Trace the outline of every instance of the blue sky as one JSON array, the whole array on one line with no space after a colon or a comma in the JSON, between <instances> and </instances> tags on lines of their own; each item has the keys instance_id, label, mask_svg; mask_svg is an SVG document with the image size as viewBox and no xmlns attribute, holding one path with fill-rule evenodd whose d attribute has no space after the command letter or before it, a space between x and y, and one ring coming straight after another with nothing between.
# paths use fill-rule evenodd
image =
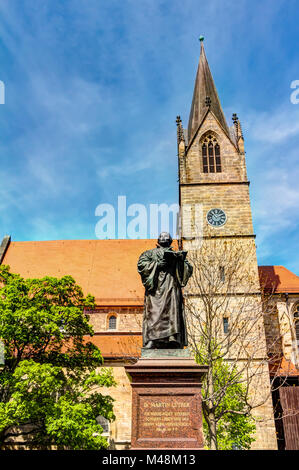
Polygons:
<instances>
[{"instance_id":1,"label":"blue sky","mask_svg":"<svg viewBox=\"0 0 299 470\"><path fill-rule=\"evenodd\" d=\"M255 232L257 236L258 264L282 264L299 275L298 231L299 227L299 106L290 102L291 82L299 79L299 13L297 0L208 0L108 0L0 0L0 78L5 84L5 104L0 106L0 237L10 233L13 240L30 240L95 238L95 208L102 203L116 204L118 195L126 195L128 203L177 203L176 115L180 114L186 128L199 53L198 35L204 34L206 52L227 120L231 123L231 113L237 112L243 126Z\"/></svg>"}]
</instances>

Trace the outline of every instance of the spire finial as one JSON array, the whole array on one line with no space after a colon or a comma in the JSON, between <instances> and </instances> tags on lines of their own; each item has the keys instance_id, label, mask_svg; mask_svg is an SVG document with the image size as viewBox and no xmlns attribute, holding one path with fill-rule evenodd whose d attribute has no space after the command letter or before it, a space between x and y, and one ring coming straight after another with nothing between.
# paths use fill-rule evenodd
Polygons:
<instances>
[{"instance_id":1,"label":"spire finial","mask_svg":"<svg viewBox=\"0 0 299 470\"><path fill-rule=\"evenodd\" d=\"M233 113L232 118L234 124L237 125L239 119L238 118L237 114L235 113Z\"/></svg>"},{"instance_id":2,"label":"spire finial","mask_svg":"<svg viewBox=\"0 0 299 470\"><path fill-rule=\"evenodd\" d=\"M201 35L199 38L199 41L202 42L204 41L204 36Z\"/></svg>"},{"instance_id":3,"label":"spire finial","mask_svg":"<svg viewBox=\"0 0 299 470\"><path fill-rule=\"evenodd\" d=\"M241 124L238 117L236 113L233 113L232 118L233 122L235 126L237 140L238 142L239 138L240 136L243 140L243 134Z\"/></svg>"},{"instance_id":4,"label":"spire finial","mask_svg":"<svg viewBox=\"0 0 299 470\"><path fill-rule=\"evenodd\" d=\"M177 131L177 135L178 143L179 145L181 141L184 141L185 143L184 133L182 125L181 117L179 115L176 117Z\"/></svg>"}]
</instances>

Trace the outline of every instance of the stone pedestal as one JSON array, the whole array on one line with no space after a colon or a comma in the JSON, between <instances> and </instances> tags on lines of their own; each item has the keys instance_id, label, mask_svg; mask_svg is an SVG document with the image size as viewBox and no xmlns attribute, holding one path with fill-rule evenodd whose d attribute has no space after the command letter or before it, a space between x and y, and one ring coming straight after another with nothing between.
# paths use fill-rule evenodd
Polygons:
<instances>
[{"instance_id":1,"label":"stone pedestal","mask_svg":"<svg viewBox=\"0 0 299 470\"><path fill-rule=\"evenodd\" d=\"M188 349L180 350L171 349L167 350L149 350L143 349L141 357L136 364L124 368L131 379L132 393L132 430L131 449L203 449L202 415L201 404L201 383L203 375L207 372L207 367L198 365L190 355Z\"/></svg>"}]
</instances>

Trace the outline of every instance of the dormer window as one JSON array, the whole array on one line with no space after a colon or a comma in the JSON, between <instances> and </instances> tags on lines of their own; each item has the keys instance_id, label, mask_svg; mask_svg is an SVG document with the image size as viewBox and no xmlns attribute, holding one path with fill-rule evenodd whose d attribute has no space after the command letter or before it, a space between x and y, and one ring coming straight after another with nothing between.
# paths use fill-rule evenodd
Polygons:
<instances>
[{"instance_id":1,"label":"dormer window","mask_svg":"<svg viewBox=\"0 0 299 470\"><path fill-rule=\"evenodd\" d=\"M221 166L220 147L216 139L213 135L208 135L204 140L202 145L203 173L210 173L221 172Z\"/></svg>"}]
</instances>

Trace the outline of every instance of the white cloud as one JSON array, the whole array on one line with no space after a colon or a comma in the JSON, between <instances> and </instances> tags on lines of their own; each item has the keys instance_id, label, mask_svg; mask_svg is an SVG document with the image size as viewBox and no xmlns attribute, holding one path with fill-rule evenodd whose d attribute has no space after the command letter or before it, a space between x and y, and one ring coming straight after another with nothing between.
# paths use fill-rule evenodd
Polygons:
<instances>
[{"instance_id":1,"label":"white cloud","mask_svg":"<svg viewBox=\"0 0 299 470\"><path fill-rule=\"evenodd\" d=\"M105 179L108 177L129 176L144 170L148 170L148 172L153 172L155 168L159 167L163 168L167 167L168 161L165 157L170 154L174 147L171 134L168 139L165 139L165 135L160 137L158 137L156 142L144 142L144 144L133 151L131 156L117 162L117 164L110 165L108 164L98 169L97 174L101 179Z\"/></svg>"},{"instance_id":2,"label":"white cloud","mask_svg":"<svg viewBox=\"0 0 299 470\"><path fill-rule=\"evenodd\" d=\"M273 111L261 112L249 112L246 120L246 124L248 128L248 133L252 139L274 145L294 136L299 136L299 105L292 105L288 103L288 105L283 105Z\"/></svg>"},{"instance_id":3,"label":"white cloud","mask_svg":"<svg viewBox=\"0 0 299 470\"><path fill-rule=\"evenodd\" d=\"M289 233L297 227L299 232L299 188L297 184L299 177L299 169L289 172L285 169L277 168L265 174L263 179L259 181L256 193L253 199L253 214L257 236L258 254L261 259L265 259L273 257L277 255L275 246L288 246L290 250L292 246L288 244ZM292 254L292 260L298 252Z\"/></svg>"},{"instance_id":4,"label":"white cloud","mask_svg":"<svg viewBox=\"0 0 299 470\"><path fill-rule=\"evenodd\" d=\"M61 233L64 233L64 239L71 239L73 238L72 234L75 232L79 235L75 238L86 238L86 225L82 222L73 220L69 220L59 223L45 213L43 217L35 217L31 219L28 225L27 239L35 241L54 240L61 239Z\"/></svg>"}]
</instances>

